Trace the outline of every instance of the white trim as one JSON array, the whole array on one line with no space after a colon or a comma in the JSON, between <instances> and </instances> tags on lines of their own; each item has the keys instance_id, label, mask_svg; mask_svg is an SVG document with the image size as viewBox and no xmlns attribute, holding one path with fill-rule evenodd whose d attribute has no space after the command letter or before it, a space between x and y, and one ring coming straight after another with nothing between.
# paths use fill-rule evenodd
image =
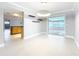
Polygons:
<instances>
[{"instance_id":1,"label":"white trim","mask_svg":"<svg viewBox=\"0 0 79 59\"><path fill-rule=\"evenodd\" d=\"M79 44L78 41L74 40L76 44L77 48L79 48Z\"/></svg>"},{"instance_id":2,"label":"white trim","mask_svg":"<svg viewBox=\"0 0 79 59\"><path fill-rule=\"evenodd\" d=\"M70 38L74 40L77 47L78 48L79 48L79 44L77 40L76 41L74 36L67 35L67 36L65 37Z\"/></svg>"},{"instance_id":3,"label":"white trim","mask_svg":"<svg viewBox=\"0 0 79 59\"><path fill-rule=\"evenodd\" d=\"M37 34L33 34L30 36L24 37L24 39L29 39L36 36L40 35L40 33L35 33Z\"/></svg>"},{"instance_id":4,"label":"white trim","mask_svg":"<svg viewBox=\"0 0 79 59\"><path fill-rule=\"evenodd\" d=\"M74 36L68 35L64 36L67 38L74 39Z\"/></svg>"},{"instance_id":5,"label":"white trim","mask_svg":"<svg viewBox=\"0 0 79 59\"><path fill-rule=\"evenodd\" d=\"M66 36L66 15L62 15L64 16L64 36Z\"/></svg>"},{"instance_id":6,"label":"white trim","mask_svg":"<svg viewBox=\"0 0 79 59\"><path fill-rule=\"evenodd\" d=\"M46 32L42 32L39 34L49 34Z\"/></svg>"},{"instance_id":7,"label":"white trim","mask_svg":"<svg viewBox=\"0 0 79 59\"><path fill-rule=\"evenodd\" d=\"M74 11L74 9L72 8L70 9L61 11L55 12L51 15L62 14L60 13L64 14L70 11Z\"/></svg>"},{"instance_id":8,"label":"white trim","mask_svg":"<svg viewBox=\"0 0 79 59\"><path fill-rule=\"evenodd\" d=\"M2 43L1 45L0 43L0 47L4 47L4 43Z\"/></svg>"},{"instance_id":9,"label":"white trim","mask_svg":"<svg viewBox=\"0 0 79 59\"><path fill-rule=\"evenodd\" d=\"M47 19L47 33L48 35L49 31L48 29L49 29L48 25L49 27L49 16Z\"/></svg>"}]
</instances>

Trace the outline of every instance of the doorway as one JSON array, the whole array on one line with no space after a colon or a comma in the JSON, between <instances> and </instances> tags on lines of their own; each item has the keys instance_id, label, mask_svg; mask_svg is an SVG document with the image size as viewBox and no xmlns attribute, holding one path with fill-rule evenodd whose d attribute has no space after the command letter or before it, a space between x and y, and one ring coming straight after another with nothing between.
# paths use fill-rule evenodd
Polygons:
<instances>
[{"instance_id":1,"label":"doorway","mask_svg":"<svg viewBox=\"0 0 79 59\"><path fill-rule=\"evenodd\" d=\"M12 40L17 40L15 39L19 40L17 39L23 39L24 33L24 22L23 18L24 20L24 15L23 14L25 13L21 12L6 12L4 15L4 31L5 37L5 41Z\"/></svg>"}]
</instances>

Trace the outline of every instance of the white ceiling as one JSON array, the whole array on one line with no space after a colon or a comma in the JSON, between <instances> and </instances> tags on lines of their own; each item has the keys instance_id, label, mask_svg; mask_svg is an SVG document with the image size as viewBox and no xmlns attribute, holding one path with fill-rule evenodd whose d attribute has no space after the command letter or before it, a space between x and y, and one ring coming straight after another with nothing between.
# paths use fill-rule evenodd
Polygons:
<instances>
[{"instance_id":1,"label":"white ceiling","mask_svg":"<svg viewBox=\"0 0 79 59\"><path fill-rule=\"evenodd\" d=\"M15 9L18 10L16 9L21 10L25 10L26 12L24 13L31 14L35 15L38 11L42 10L46 10L53 14L55 13L64 12L70 11L74 10L74 4L76 3L72 2L44 2L46 3L38 2L8 2L2 3L1 1L0 6L1 7L2 6L5 10L6 11L15 11Z\"/></svg>"},{"instance_id":2,"label":"white ceiling","mask_svg":"<svg viewBox=\"0 0 79 59\"><path fill-rule=\"evenodd\" d=\"M10 3L6 2L0 2L0 9L4 11L5 12L19 12L23 9L22 8L18 8L18 6L16 6Z\"/></svg>"},{"instance_id":3,"label":"white ceiling","mask_svg":"<svg viewBox=\"0 0 79 59\"><path fill-rule=\"evenodd\" d=\"M74 5L74 3L72 2L46 2L48 3L44 2L46 3L38 2L16 2L14 3L25 8L28 8L34 11L34 12L38 12L40 10L46 10L52 13L59 12L60 11L64 11L68 10L73 9Z\"/></svg>"}]
</instances>

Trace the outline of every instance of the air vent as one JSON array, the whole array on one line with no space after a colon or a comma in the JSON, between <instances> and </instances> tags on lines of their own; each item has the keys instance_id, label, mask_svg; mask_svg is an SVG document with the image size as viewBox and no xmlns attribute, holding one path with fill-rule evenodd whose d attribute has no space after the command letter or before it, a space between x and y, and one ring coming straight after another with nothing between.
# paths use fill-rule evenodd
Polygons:
<instances>
[{"instance_id":1,"label":"air vent","mask_svg":"<svg viewBox=\"0 0 79 59\"><path fill-rule=\"evenodd\" d=\"M42 19L38 19L31 22L37 23L40 23L40 21L44 21Z\"/></svg>"},{"instance_id":2,"label":"air vent","mask_svg":"<svg viewBox=\"0 0 79 59\"><path fill-rule=\"evenodd\" d=\"M34 17L36 16L31 15L27 15L30 17L36 18Z\"/></svg>"},{"instance_id":3,"label":"air vent","mask_svg":"<svg viewBox=\"0 0 79 59\"><path fill-rule=\"evenodd\" d=\"M40 21L31 21L35 23L40 23Z\"/></svg>"},{"instance_id":4,"label":"air vent","mask_svg":"<svg viewBox=\"0 0 79 59\"><path fill-rule=\"evenodd\" d=\"M39 21L44 21L41 19L36 19Z\"/></svg>"}]
</instances>

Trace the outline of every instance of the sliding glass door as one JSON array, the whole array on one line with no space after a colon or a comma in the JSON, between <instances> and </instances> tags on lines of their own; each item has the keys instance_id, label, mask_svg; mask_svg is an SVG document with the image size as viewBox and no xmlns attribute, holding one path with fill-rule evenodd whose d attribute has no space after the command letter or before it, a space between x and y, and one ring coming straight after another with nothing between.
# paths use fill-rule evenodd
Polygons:
<instances>
[{"instance_id":1,"label":"sliding glass door","mask_svg":"<svg viewBox=\"0 0 79 59\"><path fill-rule=\"evenodd\" d=\"M64 23L65 17L63 16L59 17L53 17L48 19L48 33L53 35L57 35L64 36Z\"/></svg>"}]
</instances>

